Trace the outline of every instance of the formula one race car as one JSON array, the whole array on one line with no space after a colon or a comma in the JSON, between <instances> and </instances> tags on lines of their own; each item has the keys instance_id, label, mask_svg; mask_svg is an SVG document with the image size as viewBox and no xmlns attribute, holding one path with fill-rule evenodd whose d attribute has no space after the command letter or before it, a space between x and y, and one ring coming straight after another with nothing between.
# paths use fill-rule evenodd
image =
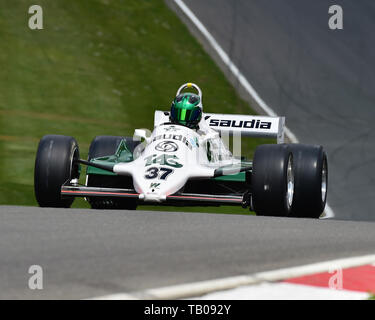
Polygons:
<instances>
[{"instance_id":1,"label":"formula one race car","mask_svg":"<svg viewBox=\"0 0 375 320\"><path fill-rule=\"evenodd\" d=\"M258 215L318 218L324 210L327 196L328 170L326 154L321 146L284 143L284 118L247 115L236 115L203 113L201 89L194 84L188 83L180 87L169 111L155 111L153 133L143 129L136 129L133 137L111 136L97 136L91 143L87 160L80 159L78 144L73 137L57 135L45 135L39 143L35 165L35 193L37 201L41 207L70 207L75 197L85 197L92 207L98 209L136 209L138 204L154 204L180 206L209 206L232 205L250 209ZM225 138L240 136L276 138L277 143L257 146L252 160L234 156L225 143ZM82 165L87 165L85 186L78 184ZM185 91L190 88L196 89L198 94Z\"/></svg>"}]
</instances>

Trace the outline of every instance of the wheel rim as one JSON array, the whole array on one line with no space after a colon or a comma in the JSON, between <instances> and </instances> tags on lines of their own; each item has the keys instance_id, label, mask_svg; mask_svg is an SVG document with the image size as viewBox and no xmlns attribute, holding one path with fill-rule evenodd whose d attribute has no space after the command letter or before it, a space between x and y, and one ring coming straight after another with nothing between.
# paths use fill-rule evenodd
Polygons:
<instances>
[{"instance_id":1,"label":"wheel rim","mask_svg":"<svg viewBox=\"0 0 375 320\"><path fill-rule=\"evenodd\" d=\"M327 177L328 179L327 170L327 165L326 161L323 161L322 171L322 175L321 192L322 202L324 203L326 198L327 190Z\"/></svg>"},{"instance_id":2,"label":"wheel rim","mask_svg":"<svg viewBox=\"0 0 375 320\"><path fill-rule=\"evenodd\" d=\"M79 165L74 161L79 159L79 151L78 147L75 147L71 155L70 164L70 179L78 178L79 176Z\"/></svg>"},{"instance_id":3,"label":"wheel rim","mask_svg":"<svg viewBox=\"0 0 375 320\"><path fill-rule=\"evenodd\" d=\"M294 191L294 174L293 167L292 156L290 156L288 160L287 175L287 195L286 193L288 209L290 209L292 205L293 201Z\"/></svg>"}]
</instances>

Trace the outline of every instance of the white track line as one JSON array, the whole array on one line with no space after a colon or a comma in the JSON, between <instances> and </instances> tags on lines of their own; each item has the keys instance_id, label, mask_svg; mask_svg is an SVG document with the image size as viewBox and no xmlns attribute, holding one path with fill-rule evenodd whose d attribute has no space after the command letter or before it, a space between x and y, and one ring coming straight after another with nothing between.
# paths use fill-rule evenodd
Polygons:
<instances>
[{"instance_id":1,"label":"white track line","mask_svg":"<svg viewBox=\"0 0 375 320\"><path fill-rule=\"evenodd\" d=\"M366 300L370 297L368 293L355 291L334 289L305 285L296 284L281 282L275 283L264 283L248 286L244 286L229 290L215 292L196 298L190 298L193 300L233 300L231 299L240 300Z\"/></svg>"},{"instance_id":2,"label":"white track line","mask_svg":"<svg viewBox=\"0 0 375 320\"><path fill-rule=\"evenodd\" d=\"M279 281L296 277L331 271L333 269L337 270L339 268L343 269L375 263L375 255L370 255L355 257L334 260L306 265L263 272L211 280L157 288L136 292L114 294L91 298L97 300L118 300L141 299L178 299L198 297L209 293L237 288L238 287Z\"/></svg>"},{"instance_id":3,"label":"white track line","mask_svg":"<svg viewBox=\"0 0 375 320\"><path fill-rule=\"evenodd\" d=\"M190 10L182 0L173 0L176 4L191 21L195 26L202 34L221 59L222 61L229 69L242 86L253 99L260 108L269 116L277 116L276 112L266 104L253 87L244 76L226 53L207 29L191 10ZM285 133L289 139L293 143L298 143L299 141L293 132L287 127L285 127ZM325 218L331 218L335 216L333 211L327 202L325 210Z\"/></svg>"}]
</instances>

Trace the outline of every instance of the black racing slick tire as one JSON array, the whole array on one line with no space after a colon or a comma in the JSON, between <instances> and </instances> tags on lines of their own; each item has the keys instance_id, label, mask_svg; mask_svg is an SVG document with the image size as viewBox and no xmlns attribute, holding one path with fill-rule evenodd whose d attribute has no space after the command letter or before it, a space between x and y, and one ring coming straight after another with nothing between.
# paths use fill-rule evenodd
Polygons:
<instances>
[{"instance_id":1,"label":"black racing slick tire","mask_svg":"<svg viewBox=\"0 0 375 320\"><path fill-rule=\"evenodd\" d=\"M112 136L96 136L90 145L88 156L88 161L92 160L91 159L115 154L120 143L124 139L126 139L126 145L130 152L134 152L134 150L141 141L135 141L132 137ZM131 177L127 176L99 175L91 175L93 174L87 176L87 186L94 187L120 188L133 189L133 182ZM87 199L90 204L92 209L120 209L135 210L137 206L137 202L135 199L108 197L88 197Z\"/></svg>"},{"instance_id":2,"label":"black racing slick tire","mask_svg":"<svg viewBox=\"0 0 375 320\"><path fill-rule=\"evenodd\" d=\"M271 145L261 145L256 148L253 161L253 165L251 181L251 197L252 207L256 214L262 216L277 216L286 217L290 215L292 205L293 201L294 185L293 158L292 152L287 145L269 144Z\"/></svg>"},{"instance_id":3,"label":"black racing slick tire","mask_svg":"<svg viewBox=\"0 0 375 320\"><path fill-rule=\"evenodd\" d=\"M294 199L291 214L292 217L319 218L323 212L326 204L328 183L328 165L326 153L324 151L322 146L299 144L291 144L290 147L293 153L294 160L295 188Z\"/></svg>"},{"instance_id":4,"label":"black racing slick tire","mask_svg":"<svg viewBox=\"0 0 375 320\"><path fill-rule=\"evenodd\" d=\"M60 135L46 135L41 139L39 143L35 162L34 175L34 190L36 199L40 207L62 207L69 208L74 201L74 197L65 198L61 197L61 187L66 181L79 178L79 164L74 161L79 159L79 148L76 140L72 137Z\"/></svg>"}]
</instances>

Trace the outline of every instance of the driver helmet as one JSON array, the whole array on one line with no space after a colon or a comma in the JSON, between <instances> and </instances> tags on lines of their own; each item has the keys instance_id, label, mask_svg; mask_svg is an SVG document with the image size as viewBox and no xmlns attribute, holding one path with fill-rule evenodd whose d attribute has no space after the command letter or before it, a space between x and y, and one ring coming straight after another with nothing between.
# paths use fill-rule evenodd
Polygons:
<instances>
[{"instance_id":1,"label":"driver helmet","mask_svg":"<svg viewBox=\"0 0 375 320\"><path fill-rule=\"evenodd\" d=\"M199 95L192 93L183 93L176 96L171 105L170 120L173 124L174 123L186 126L190 128L196 128L202 117L202 108L200 99Z\"/></svg>"}]
</instances>

